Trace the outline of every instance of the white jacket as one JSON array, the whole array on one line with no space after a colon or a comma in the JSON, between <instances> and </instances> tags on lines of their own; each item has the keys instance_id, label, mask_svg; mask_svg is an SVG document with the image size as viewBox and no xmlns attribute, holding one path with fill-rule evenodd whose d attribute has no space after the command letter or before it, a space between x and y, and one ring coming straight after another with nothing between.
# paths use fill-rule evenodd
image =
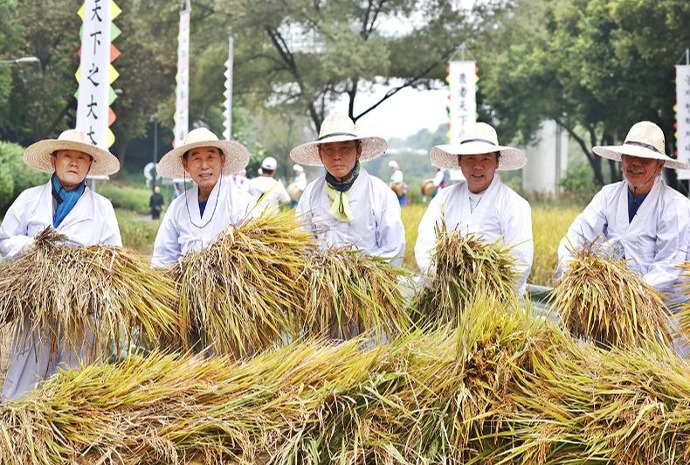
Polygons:
<instances>
[{"instance_id":1,"label":"white jacket","mask_svg":"<svg viewBox=\"0 0 690 465\"><path fill-rule=\"evenodd\" d=\"M415 255L419 269L425 272L431 264L433 249L437 241L435 226L441 219L444 211L447 230L457 229L464 233L474 233L491 242L498 240L509 246L516 259L516 271L518 275L518 293L524 294L527 279L530 273L533 261L533 244L531 210L529 203L500 181L499 177L496 173L490 185L472 213L470 208L469 189L464 181L441 190L437 196L432 199L418 227L418 236L415 248Z\"/></svg>"},{"instance_id":2,"label":"white jacket","mask_svg":"<svg viewBox=\"0 0 690 465\"><path fill-rule=\"evenodd\" d=\"M368 174L365 169L360 168L359 176L347 193L350 208L355 218L352 222L342 222L329 215L330 202L327 196L325 176L320 177L309 184L300 198L296 211L304 216L306 227L312 231L322 249L352 245L366 254L389 258L393 263L402 264L405 248L405 234L402 222L400 205L393 191L381 180Z\"/></svg>"},{"instance_id":3,"label":"white jacket","mask_svg":"<svg viewBox=\"0 0 690 465\"><path fill-rule=\"evenodd\" d=\"M253 217L257 213L254 208L255 203L250 194L225 177L221 177L209 196L203 217L201 217L198 202L198 188L194 186L172 201L162 221L154 243L152 266L164 266L176 261L190 250L200 250L210 245L227 226L238 224L246 217Z\"/></svg>"},{"instance_id":4,"label":"white jacket","mask_svg":"<svg viewBox=\"0 0 690 465\"><path fill-rule=\"evenodd\" d=\"M261 211L267 208L277 208L282 203L289 203L291 199L286 189L281 182L270 176L259 176L248 181L248 189L257 204L257 209Z\"/></svg>"}]
</instances>

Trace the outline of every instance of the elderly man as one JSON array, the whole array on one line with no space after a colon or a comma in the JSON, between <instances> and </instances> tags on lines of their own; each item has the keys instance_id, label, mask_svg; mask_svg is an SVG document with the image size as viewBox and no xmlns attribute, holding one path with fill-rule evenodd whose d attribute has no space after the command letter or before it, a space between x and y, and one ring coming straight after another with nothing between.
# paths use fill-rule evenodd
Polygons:
<instances>
[{"instance_id":1,"label":"elderly man","mask_svg":"<svg viewBox=\"0 0 690 465\"><path fill-rule=\"evenodd\" d=\"M255 203L250 195L225 176L238 172L246 167L250 157L249 151L241 144L235 141L219 140L217 136L205 128L198 128L189 132L182 145L168 152L158 163L157 172L160 176L173 179L191 177L196 186L186 191L171 203L163 219L155 240L152 261L153 266L163 266L173 263L190 250L200 250L216 240L219 234L230 224L237 224L253 210Z\"/></svg>"},{"instance_id":2,"label":"elderly man","mask_svg":"<svg viewBox=\"0 0 690 465\"><path fill-rule=\"evenodd\" d=\"M441 190L431 201L419 225L415 254L419 269L424 273L431 266L433 248L437 240L435 228L444 215L447 229L458 229L464 233L474 233L492 242L498 240L509 246L516 260L516 271L519 277L517 291L523 296L533 260L533 247L531 209L528 202L503 183L496 174L497 170L520 170L526 163L526 157L523 151L512 147L500 146L494 128L485 123L476 123L468 128L462 141L456 145L442 145L433 147L430 154L432 164L442 169L455 169L460 168L466 180Z\"/></svg>"},{"instance_id":3,"label":"elderly man","mask_svg":"<svg viewBox=\"0 0 690 465\"><path fill-rule=\"evenodd\" d=\"M600 156L622 162L622 171L626 180L605 186L596 194L588 206L575 220L560 243L558 250L559 263L557 272L559 276L567 269L575 251L586 242L599 238L606 249L615 256L626 259L629 266L643 277L644 281L667 296L670 303L676 299L674 287L682 271L676 267L685 260L690 236L690 201L685 197L665 184L660 175L663 168L690 169L690 166L672 159L665 154L665 138L662 130L654 122L642 121L632 126L623 144L618 146L595 146L592 151Z\"/></svg>"},{"instance_id":4,"label":"elderly man","mask_svg":"<svg viewBox=\"0 0 690 465\"><path fill-rule=\"evenodd\" d=\"M275 210L282 204L290 202L290 196L281 182L273 177L277 168L277 160L269 156L262 161L261 168L259 176L250 180L248 184L249 192L257 203L257 210L262 211L267 208Z\"/></svg>"},{"instance_id":5,"label":"elderly man","mask_svg":"<svg viewBox=\"0 0 690 465\"><path fill-rule=\"evenodd\" d=\"M47 227L52 227L68 238L70 244L85 246L101 244L121 246L122 242L118 225L112 205L107 199L91 191L85 184L86 175L110 175L116 173L120 167L118 159L106 150L94 146L87 135L79 130L66 130L56 139L42 140L28 147L23 155L24 163L33 168L53 174L46 185L31 188L21 193L8 210L0 227L0 256L11 260L19 258L32 247L35 236ZM15 399L34 388L39 381L52 375L60 368L78 367L80 363L91 362L93 343L88 335L77 353L74 348L46 336L49 331L47 327L44 335L20 331L16 336L12 349L2 395L4 401Z\"/></svg>"},{"instance_id":6,"label":"elderly man","mask_svg":"<svg viewBox=\"0 0 690 465\"><path fill-rule=\"evenodd\" d=\"M385 140L378 137L360 137L352 120L345 115L334 114L324 120L317 140L295 147L290 154L292 160L303 165L323 165L327 173L308 185L300 198L296 211L304 215L308 227L313 233L322 248L352 246L367 254L385 257L398 264L402 263L405 245L405 238L400 206L393 192L382 180L368 174L366 170L360 167L360 162L371 160L381 155L388 148Z\"/></svg>"}]
</instances>

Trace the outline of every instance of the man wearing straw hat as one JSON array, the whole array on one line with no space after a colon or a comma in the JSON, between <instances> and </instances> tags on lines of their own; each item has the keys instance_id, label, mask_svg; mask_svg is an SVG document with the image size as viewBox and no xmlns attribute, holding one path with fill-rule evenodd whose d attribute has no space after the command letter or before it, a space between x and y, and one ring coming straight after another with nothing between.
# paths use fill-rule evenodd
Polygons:
<instances>
[{"instance_id":1,"label":"man wearing straw hat","mask_svg":"<svg viewBox=\"0 0 690 465\"><path fill-rule=\"evenodd\" d=\"M492 242L498 240L511 247L516 260L516 271L518 275L518 292L523 296L533 260L533 247L531 209L527 201L501 182L496 170L520 170L526 163L526 157L523 151L512 147L499 146L495 129L486 123L476 123L468 128L462 141L456 145L445 144L433 147L430 153L431 163L440 169L455 169L460 168L466 180L442 190L431 201L418 227L418 237L415 247L415 255L419 269L424 273L430 268L432 261L432 252L437 240L435 228L444 217L448 229L457 229L463 232L476 234Z\"/></svg>"},{"instance_id":2,"label":"man wearing straw hat","mask_svg":"<svg viewBox=\"0 0 690 465\"><path fill-rule=\"evenodd\" d=\"M295 147L290 153L291 160L303 165L323 165L326 171L325 175L311 182L303 192L296 209L298 214L303 214L309 228L313 231L322 248L352 246L367 254L387 258L397 264L402 263L405 244L405 237L400 206L394 193L382 180L370 175L360 166L360 162L369 161L381 155L387 148L387 142L379 137L360 137L352 120L347 115L333 114L324 120L317 140Z\"/></svg>"},{"instance_id":3,"label":"man wearing straw hat","mask_svg":"<svg viewBox=\"0 0 690 465\"><path fill-rule=\"evenodd\" d=\"M657 290L665 294L670 301L676 300L674 286L682 272L676 267L685 260L690 234L690 201L685 197L665 184L660 176L663 168L690 169L688 165L668 157L665 152L665 138L661 128L649 121L635 123L629 131L623 144L618 146L596 146L591 150L599 156L621 162L625 180L605 186L596 194L590 203L574 221L560 243L558 250L559 262L557 272L559 276L566 270L576 250L586 242L601 238L603 247L616 258L626 259L629 266L643 277L644 281Z\"/></svg>"},{"instance_id":4,"label":"man wearing straw hat","mask_svg":"<svg viewBox=\"0 0 690 465\"><path fill-rule=\"evenodd\" d=\"M24 153L23 160L29 166L38 170L53 173L48 184L31 188L21 193L8 210L0 227L0 256L11 260L18 259L33 247L34 236L50 226L67 237L70 244L85 246L101 244L123 246L116 217L110 201L89 189L84 182L87 175L111 175L120 170L119 160L107 150L94 146L87 134L77 129L64 131L57 139L42 140L29 146ZM29 321L26 326L15 335L2 395L3 401L15 399L34 388L39 381L53 374L61 367L78 367L81 362L88 362L93 352L90 337L86 336L84 344L72 347L48 337L49 328L44 328L43 334L28 331Z\"/></svg>"},{"instance_id":5,"label":"man wearing straw hat","mask_svg":"<svg viewBox=\"0 0 690 465\"><path fill-rule=\"evenodd\" d=\"M196 186L187 190L173 201L166 212L155 240L152 261L153 266L163 266L173 263L190 250L200 250L216 240L219 234L229 225L238 223L253 210L255 203L250 194L239 187L226 176L240 172L248 163L250 154L246 147L235 141L221 140L212 132L205 128L198 128L189 132L181 146L175 148L162 157L157 166L157 173L164 177L174 179L190 177Z\"/></svg>"}]
</instances>

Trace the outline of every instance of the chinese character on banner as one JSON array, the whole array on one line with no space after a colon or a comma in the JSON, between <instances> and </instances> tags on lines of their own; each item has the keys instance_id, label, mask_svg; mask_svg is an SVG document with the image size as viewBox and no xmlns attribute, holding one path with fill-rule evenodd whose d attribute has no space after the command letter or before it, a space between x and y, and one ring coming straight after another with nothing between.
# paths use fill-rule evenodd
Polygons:
<instances>
[{"instance_id":1,"label":"chinese character on banner","mask_svg":"<svg viewBox=\"0 0 690 465\"><path fill-rule=\"evenodd\" d=\"M686 163L690 163L690 65L676 65L676 90L677 94L676 99L676 114L677 128L676 137L677 157L679 161ZM690 178L690 172L687 170L678 170L678 179L686 180Z\"/></svg>"},{"instance_id":2,"label":"chinese character on banner","mask_svg":"<svg viewBox=\"0 0 690 465\"><path fill-rule=\"evenodd\" d=\"M450 63L449 68L450 116L450 144L459 144L467 126L476 121L476 73L474 61L456 61Z\"/></svg>"},{"instance_id":3,"label":"chinese character on banner","mask_svg":"<svg viewBox=\"0 0 690 465\"><path fill-rule=\"evenodd\" d=\"M189 58L190 36L190 23L191 5L189 0L187 0L184 5L180 13L180 17L178 39L178 67L176 79L177 83L174 122L175 123L174 132L175 138L172 145L176 147L182 145L188 131L188 101L189 79Z\"/></svg>"}]
</instances>

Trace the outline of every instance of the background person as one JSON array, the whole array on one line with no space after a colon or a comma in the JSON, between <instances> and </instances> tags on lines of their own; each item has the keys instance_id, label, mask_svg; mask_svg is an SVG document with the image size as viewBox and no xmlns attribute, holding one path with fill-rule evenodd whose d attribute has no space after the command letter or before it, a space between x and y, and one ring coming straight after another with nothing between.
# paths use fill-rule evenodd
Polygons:
<instances>
[{"instance_id":1,"label":"background person","mask_svg":"<svg viewBox=\"0 0 690 465\"><path fill-rule=\"evenodd\" d=\"M149 205L152 218L155 220L160 219L160 215L163 209L164 203L164 198L160 191L160 187L155 184L152 195L150 197Z\"/></svg>"},{"instance_id":2,"label":"background person","mask_svg":"<svg viewBox=\"0 0 690 465\"><path fill-rule=\"evenodd\" d=\"M404 183L404 177L403 172L396 161L392 160L387 163L392 170L389 187L394 191L399 202L400 206L406 205L407 197L406 198L407 187Z\"/></svg>"},{"instance_id":3,"label":"background person","mask_svg":"<svg viewBox=\"0 0 690 465\"><path fill-rule=\"evenodd\" d=\"M47 139L33 144L26 149L23 156L25 164L38 170L52 173L50 181L45 185L30 188L21 193L7 212L0 227L0 256L9 259L18 259L32 248L35 236L47 227L52 227L67 237L70 244L84 246L100 244L122 246L120 232L113 207L109 200L92 191L86 186L85 179L87 175L111 175L120 170L119 160L109 152L93 145L88 135L81 130L65 130L57 139ZM95 353L91 334L85 335L83 344L73 347L58 340L53 342L51 329L31 332L27 323L15 334L2 394L3 401L16 399L35 387L40 380L48 378L60 368L76 368L82 363L90 363Z\"/></svg>"},{"instance_id":4,"label":"background person","mask_svg":"<svg viewBox=\"0 0 690 465\"><path fill-rule=\"evenodd\" d=\"M302 166L298 164L293 164L293 173L294 175L293 182L288 186L287 190L290 196L291 200L291 206L296 207L299 199L306 187L307 183L306 175Z\"/></svg>"},{"instance_id":5,"label":"background person","mask_svg":"<svg viewBox=\"0 0 690 465\"><path fill-rule=\"evenodd\" d=\"M390 259L393 263L402 264L405 246L405 236L400 207L392 190L381 180L369 174L359 163L379 157L388 148L385 139L378 137L359 137L353 121L345 115L335 113L324 120L317 140L296 147L289 153L292 160L302 165L324 166L326 172L307 186L299 201L296 211L304 216L307 228L311 230L322 248L352 246L364 253Z\"/></svg>"},{"instance_id":6,"label":"background person","mask_svg":"<svg viewBox=\"0 0 690 465\"><path fill-rule=\"evenodd\" d=\"M258 177L249 180L248 187L249 192L257 203L257 210L262 211L267 208L276 209L282 204L290 202L290 197L282 183L273 177L277 168L277 160L269 156L262 161Z\"/></svg>"}]
</instances>

